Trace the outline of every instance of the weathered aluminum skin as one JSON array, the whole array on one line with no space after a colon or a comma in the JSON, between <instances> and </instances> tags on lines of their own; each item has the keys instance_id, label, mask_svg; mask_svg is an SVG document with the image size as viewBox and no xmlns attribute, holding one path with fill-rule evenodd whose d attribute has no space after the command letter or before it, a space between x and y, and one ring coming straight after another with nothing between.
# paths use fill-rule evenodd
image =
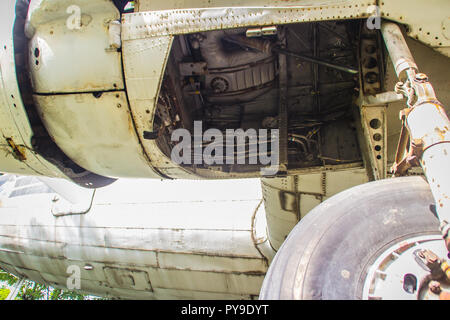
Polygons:
<instances>
[{"instance_id":1,"label":"weathered aluminum skin","mask_svg":"<svg viewBox=\"0 0 450 320\"><path fill-rule=\"evenodd\" d=\"M316 206L330 197L348 188L368 182L368 178L364 169L349 169L329 171L324 170L321 172L289 176L285 178L265 178L261 179L263 197L266 213L268 238L273 248L278 250L290 232L301 219L311 210Z\"/></svg>"},{"instance_id":2,"label":"weathered aluminum skin","mask_svg":"<svg viewBox=\"0 0 450 320\"><path fill-rule=\"evenodd\" d=\"M293 23L352 18L362 18L368 15L367 7L375 3L363 1L335 1L342 5L338 6L314 4L302 5L292 3L288 6L268 7L261 5L253 7L242 6L236 7L219 7L199 8L194 5L191 9L156 10L126 14L122 19L123 23L123 38L127 40L148 38L208 31L253 26L275 25Z\"/></svg>"},{"instance_id":3,"label":"weathered aluminum skin","mask_svg":"<svg viewBox=\"0 0 450 320\"><path fill-rule=\"evenodd\" d=\"M29 175L42 175L56 177L66 177L60 170L33 151L31 140L33 133L30 126L18 86L17 77L15 67L15 56L13 43L14 1L0 1L0 12L2 12L2 28L0 28L0 122L0 155L1 169L6 172Z\"/></svg>"},{"instance_id":4,"label":"weathered aluminum skin","mask_svg":"<svg viewBox=\"0 0 450 320\"><path fill-rule=\"evenodd\" d=\"M62 1L32 0L30 4L26 25L26 34L29 39L29 64L34 93L34 100L42 121L51 137L65 153L78 165L100 175L111 177L131 177L162 178L153 168L148 155L143 148L135 127L132 113L130 112L122 67L122 53L116 49L111 50L109 30L112 22L120 19L119 12L112 2L104 0L88 1L84 0L70 1ZM70 26L71 20L67 9L71 7L80 8L80 25Z\"/></svg>"},{"instance_id":5,"label":"weathered aluminum skin","mask_svg":"<svg viewBox=\"0 0 450 320\"><path fill-rule=\"evenodd\" d=\"M56 218L51 212L57 201L55 192L35 178L25 177L3 176L0 180L3 184L0 189L1 202L0 215L0 267L14 274L57 287L65 287L68 276L67 269L71 264L81 268L81 290L88 293L110 297L137 299L252 299L257 297L270 259L274 254L267 241L259 181L254 179L237 181L195 181L119 180L107 187L96 190L90 211L83 214L63 215Z\"/></svg>"},{"instance_id":6,"label":"weathered aluminum skin","mask_svg":"<svg viewBox=\"0 0 450 320\"><path fill-rule=\"evenodd\" d=\"M137 1L136 12L123 15L121 23L122 53L111 49L110 23L119 18L118 11L109 0L86 0L66 1L32 0L27 21L27 34L30 38L30 69L35 92L42 95L56 94L55 100L68 100L62 93L67 95L105 91L117 91L126 95L128 103L123 107L129 109L128 125L136 131L119 137L121 141L128 141L128 147L117 148L116 156L121 158L120 165L105 166L103 162L110 156L105 148L92 147L96 144L84 138L95 136L96 131L91 126L90 133L85 136L73 135L70 141L55 132L61 118L46 117L46 112L50 105L45 98L36 97L36 101L49 133L56 142L76 163L93 172L113 177L132 177L138 175L143 177L208 178L247 177L249 174L219 174L207 171L189 172L174 163L162 153L154 141L142 139L142 131L151 131L159 89L174 35L212 30L254 26L362 18L377 16L408 24L410 35L445 54L450 44L448 33L447 1L435 0L431 3L407 3L403 1L352 1L346 0L320 1L257 1L237 2L193 0L189 1ZM34 162L32 154L25 160L11 156L11 152L6 152L4 170L9 172L61 176L59 172L47 164L42 165L43 159ZM7 119L8 108L1 108L6 117L2 121L5 128L16 122L19 129L15 134L6 132L5 136L11 136L17 151L28 154L32 149L28 142L18 140L17 135L27 136L26 114L15 114L14 119ZM79 6L82 10L80 29L67 29L68 7L74 5ZM10 7L9 18L4 21L11 29L13 21L12 1L3 2ZM15 72L5 66L1 71L5 80ZM7 89L5 93L8 100L20 97ZM113 135L105 145L117 145L117 135ZM113 118L108 125L103 124L106 133L113 129ZM88 122L77 119L76 126L81 129ZM79 147L90 149L88 153L78 154ZM8 101L10 106L15 104L20 111L20 102ZM12 151L9 143L3 143L5 150ZM94 108L92 114L87 114L85 119L96 116ZM77 101L70 101L70 107L76 108ZM423 15L422 12L428 12L432 8L432 14ZM391 156L387 147L387 157ZM380 13L375 7L378 3ZM118 36L116 27L114 37Z\"/></svg>"},{"instance_id":7,"label":"weathered aluminum skin","mask_svg":"<svg viewBox=\"0 0 450 320\"><path fill-rule=\"evenodd\" d=\"M246 20L260 19L255 23L259 25L285 23L300 21L313 21L358 18L366 18L370 16L377 16L403 24L409 25L408 35L450 57L450 19L448 15L450 8L450 2L443 0L420 1L400 0L369 1L349 0L327 0L323 1L305 0L246 0L245 2L234 0L229 1L223 0L190 0L186 1L172 0L165 1L145 0L140 0L135 3L138 12L160 11L167 10L168 15L160 16L170 21L170 13L191 13L191 8L203 8L198 10L201 14L205 16L206 24L213 26L231 19L235 24L242 23ZM198 20L176 20L168 23L178 30L184 25L188 25L185 29L189 30L198 26ZM230 15L225 18L221 15L214 15L208 16L208 9L220 9L224 13L239 13L236 18ZM269 15L270 10L276 11L280 16L280 21L276 23L276 18ZM168 26L155 26L156 29Z\"/></svg>"},{"instance_id":8,"label":"weathered aluminum skin","mask_svg":"<svg viewBox=\"0 0 450 320\"><path fill-rule=\"evenodd\" d=\"M69 93L114 90L123 90L124 86L121 62L121 54L116 50L104 50L109 48L109 22L120 19L120 13L112 2L103 0L90 1L82 0L60 0L56 1L42 0L34 0L30 2L25 32L29 39L30 69L33 88L36 93ZM71 21L73 14L70 9L80 7L80 26Z\"/></svg>"},{"instance_id":9,"label":"weathered aluminum skin","mask_svg":"<svg viewBox=\"0 0 450 320\"><path fill-rule=\"evenodd\" d=\"M374 17L392 19L402 23L407 22L411 31L410 35L445 54L450 44L450 39L446 37L446 11L434 12L433 19L428 15L422 19L416 14L424 11L428 5L424 3L401 3L394 1L385 1L380 4L376 1L328 1L324 2L304 1L247 1L244 8L240 2L228 1L156 1L141 0L137 2L137 12L123 15L122 20L122 35L124 42L124 63L127 87L135 87L130 95L135 102L131 102L132 113L137 115L136 119L138 128L153 128L145 120L153 116L159 91L161 78L157 76L159 70L164 69L171 46L171 42L174 35L230 28L318 21ZM386 178L386 162L389 157L387 145L387 124L386 113L382 110L381 115L384 120L383 131L384 129L382 152L374 152L372 141L368 141L372 151L370 154L380 173L376 172L375 177ZM161 166L166 174L173 177L180 175L187 177L185 173L160 152L153 141L144 141L143 144L150 154L155 155L154 162ZM242 177L246 174L223 174L197 171L197 174L203 177L214 178L224 178L228 176ZM415 30L422 30L425 24L440 41L430 40L430 32L417 34ZM160 51L160 56L151 60L155 62L149 67L144 64L145 58ZM434 5L434 11L440 11L436 8L449 6L449 2L437 1ZM135 70L143 70L147 73L133 79ZM150 92L142 89L145 82L145 88L151 88ZM137 68L140 61L142 63L141 68ZM403 14L399 15L399 6ZM128 67L133 63L133 68ZM151 116L145 115L145 111Z\"/></svg>"},{"instance_id":10,"label":"weathered aluminum skin","mask_svg":"<svg viewBox=\"0 0 450 320\"><path fill-rule=\"evenodd\" d=\"M87 168L100 175L112 177L136 177L161 178L152 168L140 144L128 106L127 98L124 90L114 92L105 92L96 98L92 93L55 95L34 95L42 120L52 137L63 151L80 166Z\"/></svg>"}]
</instances>

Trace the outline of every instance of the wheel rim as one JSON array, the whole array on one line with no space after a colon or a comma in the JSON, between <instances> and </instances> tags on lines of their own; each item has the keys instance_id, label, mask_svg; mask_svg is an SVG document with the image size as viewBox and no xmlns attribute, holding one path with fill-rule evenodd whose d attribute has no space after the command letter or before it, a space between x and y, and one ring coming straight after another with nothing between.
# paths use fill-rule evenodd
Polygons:
<instances>
[{"instance_id":1,"label":"wheel rim","mask_svg":"<svg viewBox=\"0 0 450 320\"><path fill-rule=\"evenodd\" d=\"M421 250L427 249L432 251L440 257L447 257L447 251L441 235L428 235L415 237L400 241L386 250L379 254L375 261L369 268L364 284L362 298L366 300L417 300L420 289L420 283L429 273L429 269L422 263L418 262L417 252Z\"/></svg>"}]
</instances>

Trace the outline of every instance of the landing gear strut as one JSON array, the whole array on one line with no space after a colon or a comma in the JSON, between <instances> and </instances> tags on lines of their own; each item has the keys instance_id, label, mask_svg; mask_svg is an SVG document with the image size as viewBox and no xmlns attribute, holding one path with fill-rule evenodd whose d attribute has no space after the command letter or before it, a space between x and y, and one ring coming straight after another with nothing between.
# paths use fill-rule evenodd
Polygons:
<instances>
[{"instance_id":1,"label":"landing gear strut","mask_svg":"<svg viewBox=\"0 0 450 320\"><path fill-rule=\"evenodd\" d=\"M450 135L449 131L450 123L442 104L437 100L433 88L425 74L419 72L399 27L395 23L385 22L380 29L399 80L395 89L407 98L408 107L400 112L400 117L403 124L392 172L395 176L402 176L413 166L422 166L428 185L421 177L409 177L386 179L357 186L335 195L312 210L291 232L277 253L268 271L261 290L260 298L265 299L450 299L450 267L447 259L450 255Z\"/></svg>"},{"instance_id":2,"label":"landing gear strut","mask_svg":"<svg viewBox=\"0 0 450 320\"><path fill-rule=\"evenodd\" d=\"M396 23L386 22L382 24L381 31L389 54L400 82L396 86L396 91L403 94L407 99L408 108L401 111L400 115L403 125L397 150L395 162L391 171L396 175L403 175L410 167L418 165L422 167L436 202L436 209L441 225L441 230L447 248L450 252L450 198L450 131L450 122L442 105L437 99L432 86L424 73L418 73L418 68L407 46L400 29Z\"/></svg>"}]
</instances>

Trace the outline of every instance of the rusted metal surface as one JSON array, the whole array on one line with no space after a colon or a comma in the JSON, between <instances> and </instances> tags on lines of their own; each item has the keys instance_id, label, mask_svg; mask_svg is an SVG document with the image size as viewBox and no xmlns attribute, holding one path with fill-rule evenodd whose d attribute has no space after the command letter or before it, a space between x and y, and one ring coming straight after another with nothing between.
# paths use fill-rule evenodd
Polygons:
<instances>
[{"instance_id":1,"label":"rusted metal surface","mask_svg":"<svg viewBox=\"0 0 450 320\"><path fill-rule=\"evenodd\" d=\"M441 266L440 265L442 271L444 272L445 276L447 281L450 281L450 266L448 261L447 260L443 260L445 261L442 261Z\"/></svg>"},{"instance_id":2,"label":"rusted metal surface","mask_svg":"<svg viewBox=\"0 0 450 320\"><path fill-rule=\"evenodd\" d=\"M439 235L439 231L436 230L436 235L421 236L400 241L380 254L370 267L368 271L363 290L363 299L376 300L389 300L393 299L398 300L416 300L420 299L429 300L435 300L439 299L439 294L433 293L430 289L437 292L439 286L444 289L447 285L440 275L436 277L430 275L430 269L436 270L445 258L438 258L447 256L447 250Z\"/></svg>"},{"instance_id":3,"label":"rusted metal surface","mask_svg":"<svg viewBox=\"0 0 450 320\"><path fill-rule=\"evenodd\" d=\"M334 20L363 17L367 15L366 11L368 4L362 1L358 4L353 1L347 1L347 5L343 4L335 6L331 5L296 6L272 8L268 7L204 8L200 9L167 10L159 11L151 11L127 14L122 18L123 28L123 36L125 40L138 39L152 37L156 37L213 30L226 29L250 26L271 26L277 24L285 24L299 22L307 22L325 20Z\"/></svg>"},{"instance_id":4,"label":"rusted metal surface","mask_svg":"<svg viewBox=\"0 0 450 320\"><path fill-rule=\"evenodd\" d=\"M18 81L23 75L16 71L16 64L23 63L20 54L16 55L15 48L19 41L13 43L14 25L15 21L24 23L23 17L15 15L15 1L4 1L0 3L0 9L3 13L2 26L0 33L0 119L1 126L0 133L0 171L29 175L43 175L57 177L65 177L65 174L34 151L31 142L34 133L32 129L25 109L25 105L19 88Z\"/></svg>"},{"instance_id":5,"label":"rusted metal surface","mask_svg":"<svg viewBox=\"0 0 450 320\"><path fill-rule=\"evenodd\" d=\"M437 280L429 280L427 277L422 284L423 288L419 298L425 300L450 300L450 284L447 280L443 279Z\"/></svg>"},{"instance_id":6,"label":"rusted metal surface","mask_svg":"<svg viewBox=\"0 0 450 320\"><path fill-rule=\"evenodd\" d=\"M26 161L25 148L24 146L16 145L13 140L12 138L6 138L6 141L13 151L13 154L16 159L20 161Z\"/></svg>"},{"instance_id":7,"label":"rusted metal surface","mask_svg":"<svg viewBox=\"0 0 450 320\"><path fill-rule=\"evenodd\" d=\"M396 159L397 162L393 165L393 172L398 175L403 174L412 166L421 165L427 178L436 201L437 209L443 222L443 234L450 249L450 242L448 232L448 221L450 221L450 202L449 198L450 184L449 180L450 174L448 167L450 147L450 134L449 129L450 123L443 107L437 101L434 95L428 96L431 100L420 100L410 109L405 110L402 118L405 126L399 144Z\"/></svg>"}]
</instances>

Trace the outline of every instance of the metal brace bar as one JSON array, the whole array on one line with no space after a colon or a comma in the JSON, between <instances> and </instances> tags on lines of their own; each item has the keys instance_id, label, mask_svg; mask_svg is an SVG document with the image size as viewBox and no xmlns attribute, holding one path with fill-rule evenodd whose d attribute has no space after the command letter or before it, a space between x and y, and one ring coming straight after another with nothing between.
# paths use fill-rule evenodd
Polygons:
<instances>
[{"instance_id":1,"label":"metal brace bar","mask_svg":"<svg viewBox=\"0 0 450 320\"><path fill-rule=\"evenodd\" d=\"M288 158L288 127L287 92L287 59L285 54L279 53L278 57L279 63L279 106L278 110L279 116L279 140L280 138L279 147L279 163L280 173L287 172ZM284 36L284 30L283 28L279 34L281 40Z\"/></svg>"}]
</instances>

